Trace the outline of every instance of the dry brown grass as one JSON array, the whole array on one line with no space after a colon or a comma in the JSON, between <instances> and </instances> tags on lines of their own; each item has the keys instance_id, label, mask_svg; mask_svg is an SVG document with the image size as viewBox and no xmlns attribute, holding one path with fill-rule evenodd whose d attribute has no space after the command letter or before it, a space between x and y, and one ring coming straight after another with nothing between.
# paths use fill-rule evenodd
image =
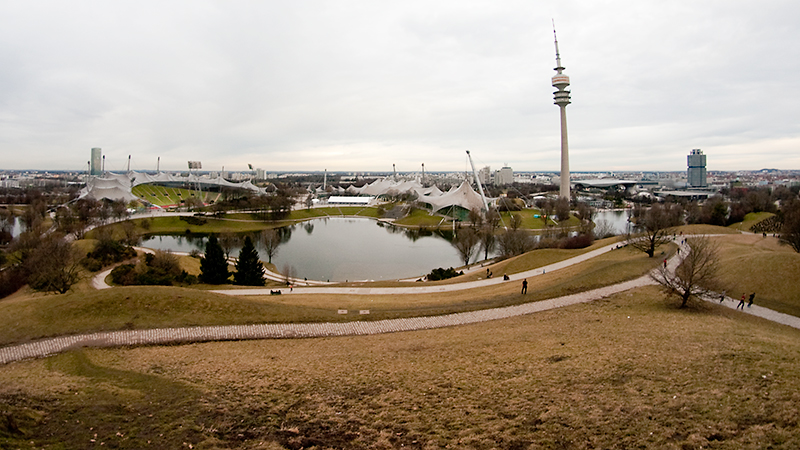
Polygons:
<instances>
[{"instance_id":1,"label":"dry brown grass","mask_svg":"<svg viewBox=\"0 0 800 450\"><path fill-rule=\"evenodd\" d=\"M103 445L120 448L283 448L505 448L713 448L738 449L799 448L800 332L711 305L687 311L665 302L656 288L644 288L595 302L512 319L454 328L374 336L324 339L233 342L114 350L87 350L42 360L17 363L0 368L0 406L26 434L18 436L0 429L0 446L81 448Z\"/></svg>"},{"instance_id":2,"label":"dry brown grass","mask_svg":"<svg viewBox=\"0 0 800 450\"><path fill-rule=\"evenodd\" d=\"M299 322L336 322L358 320L372 320L442 314L510 305L556 297L592 289L642 276L660 262L659 258L647 258L645 254L623 249L613 251L571 267L529 279L529 294L521 296L519 282L509 282L496 286L436 294L374 295L334 295L322 294L238 297L212 293L205 289L217 289L221 286L202 285L194 289L148 286L116 287L112 289L97 291L88 286L88 278L84 279L74 291L65 295L45 295L27 291L0 302L0 317L6 317L0 330L0 345L57 335L113 330L205 325ZM337 314L339 309L370 310L370 316ZM181 264L192 263L192 258L182 257Z\"/></svg>"}]
</instances>

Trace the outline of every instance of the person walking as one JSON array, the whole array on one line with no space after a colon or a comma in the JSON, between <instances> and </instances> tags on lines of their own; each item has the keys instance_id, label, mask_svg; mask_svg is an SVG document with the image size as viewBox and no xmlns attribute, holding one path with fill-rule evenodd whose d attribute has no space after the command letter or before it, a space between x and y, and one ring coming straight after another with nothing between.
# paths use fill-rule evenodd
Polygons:
<instances>
[{"instance_id":1,"label":"person walking","mask_svg":"<svg viewBox=\"0 0 800 450\"><path fill-rule=\"evenodd\" d=\"M740 301L736 308L737 309L742 308L743 311L744 307L746 295L747 294L742 294Z\"/></svg>"},{"instance_id":2,"label":"person walking","mask_svg":"<svg viewBox=\"0 0 800 450\"><path fill-rule=\"evenodd\" d=\"M723 303L725 298L726 291L724 289L723 292L721 294L720 299L720 303Z\"/></svg>"},{"instance_id":3,"label":"person walking","mask_svg":"<svg viewBox=\"0 0 800 450\"><path fill-rule=\"evenodd\" d=\"M747 305L749 307L753 304L754 300L756 294L753 291L749 297L749 301Z\"/></svg>"},{"instance_id":4,"label":"person walking","mask_svg":"<svg viewBox=\"0 0 800 450\"><path fill-rule=\"evenodd\" d=\"M522 283L522 288L521 292L522 294L526 294L527 293L527 289L528 285L527 279L524 279Z\"/></svg>"}]
</instances>

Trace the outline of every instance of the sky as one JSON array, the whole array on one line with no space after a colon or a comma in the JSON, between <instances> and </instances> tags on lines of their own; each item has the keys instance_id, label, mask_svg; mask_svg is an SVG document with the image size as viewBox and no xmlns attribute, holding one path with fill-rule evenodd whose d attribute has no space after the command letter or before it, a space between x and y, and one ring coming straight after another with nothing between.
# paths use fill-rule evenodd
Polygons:
<instances>
[{"instance_id":1,"label":"sky","mask_svg":"<svg viewBox=\"0 0 800 450\"><path fill-rule=\"evenodd\" d=\"M126 170L130 154L132 170L162 170L187 170L187 160L200 160L205 170L247 171L247 164L270 171L392 171L392 163L400 171L469 171L465 150L469 150L477 167L510 165L516 171L558 171L560 166L559 108L553 104L555 53L552 28L555 20L562 63L571 79L572 104L567 107L571 171L686 171L688 153L696 147L705 152L708 170L800 169L800 1L688 0L431 1L307 0L277 1L80 1L0 1L0 169L85 170L92 146L103 148L107 170Z\"/></svg>"}]
</instances>

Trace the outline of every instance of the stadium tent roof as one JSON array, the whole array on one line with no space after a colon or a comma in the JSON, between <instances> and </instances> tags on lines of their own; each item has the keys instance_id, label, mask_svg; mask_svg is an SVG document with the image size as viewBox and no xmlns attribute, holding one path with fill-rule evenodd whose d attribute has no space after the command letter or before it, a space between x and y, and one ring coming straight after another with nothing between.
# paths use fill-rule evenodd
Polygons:
<instances>
[{"instance_id":1,"label":"stadium tent roof","mask_svg":"<svg viewBox=\"0 0 800 450\"><path fill-rule=\"evenodd\" d=\"M121 199L128 201L140 199L131 192L132 187L143 184L158 183L197 183L203 186L225 187L245 189L255 193L266 194L266 189L255 186L249 180L241 183L230 182L221 177L212 178L199 177L195 174L191 174L185 177L171 175L165 172L160 172L156 175L152 175L142 172L130 172L126 174L105 173L103 177L90 177L86 187L82 190L79 198L87 197L97 199L107 198L112 200Z\"/></svg>"},{"instance_id":2,"label":"stadium tent roof","mask_svg":"<svg viewBox=\"0 0 800 450\"><path fill-rule=\"evenodd\" d=\"M130 179L125 176L116 176L107 177L92 177L87 181L87 186L82 189L78 198L91 198L97 200L107 199L112 200L121 200L127 202L139 199L131 191L131 186Z\"/></svg>"},{"instance_id":3,"label":"stadium tent roof","mask_svg":"<svg viewBox=\"0 0 800 450\"><path fill-rule=\"evenodd\" d=\"M458 206L467 210L472 210L474 209L479 211L484 208L483 200L480 195L473 190L469 183L465 181L457 188L452 189L446 193L438 196L426 196L420 200L425 202L431 205L433 210L436 211L452 206Z\"/></svg>"}]
</instances>

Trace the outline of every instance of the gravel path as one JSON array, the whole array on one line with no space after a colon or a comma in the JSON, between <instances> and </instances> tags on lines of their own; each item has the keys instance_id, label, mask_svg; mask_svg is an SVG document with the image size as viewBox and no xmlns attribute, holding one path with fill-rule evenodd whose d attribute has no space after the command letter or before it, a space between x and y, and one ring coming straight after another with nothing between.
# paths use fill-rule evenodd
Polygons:
<instances>
[{"instance_id":1,"label":"gravel path","mask_svg":"<svg viewBox=\"0 0 800 450\"><path fill-rule=\"evenodd\" d=\"M557 298L514 306L438 316L338 323L272 324L218 326L115 331L51 338L29 343L0 348L0 364L46 356L81 347L111 347L234 340L327 337L365 335L430 329L470 324L518 316L589 301L652 283L648 276L631 281L590 291Z\"/></svg>"},{"instance_id":2,"label":"gravel path","mask_svg":"<svg viewBox=\"0 0 800 450\"><path fill-rule=\"evenodd\" d=\"M430 329L470 324L514 317L595 300L638 287L655 284L648 275L637 279L593 290L552 299L513 306L437 316L338 323L311 323L238 325L115 331L58 337L0 348L0 365L28 359L39 358L82 347L113 347L235 340L324 337L367 335ZM322 293L379 294L437 292L452 291L502 283L518 281L581 262L614 249L614 244L549 266L513 275L509 281L496 278L449 285L390 288L295 288L293 293L311 292ZM745 313L800 329L800 318L753 305L745 308ZM263 295L268 289L247 289L243 290L219 290L214 292L233 295ZM727 297L722 305L733 309L739 301ZM676 256L669 261L670 269L674 269L681 260ZM705 299L710 302L719 303L719 297ZM98 275L93 281L104 279L107 273Z\"/></svg>"}]
</instances>

